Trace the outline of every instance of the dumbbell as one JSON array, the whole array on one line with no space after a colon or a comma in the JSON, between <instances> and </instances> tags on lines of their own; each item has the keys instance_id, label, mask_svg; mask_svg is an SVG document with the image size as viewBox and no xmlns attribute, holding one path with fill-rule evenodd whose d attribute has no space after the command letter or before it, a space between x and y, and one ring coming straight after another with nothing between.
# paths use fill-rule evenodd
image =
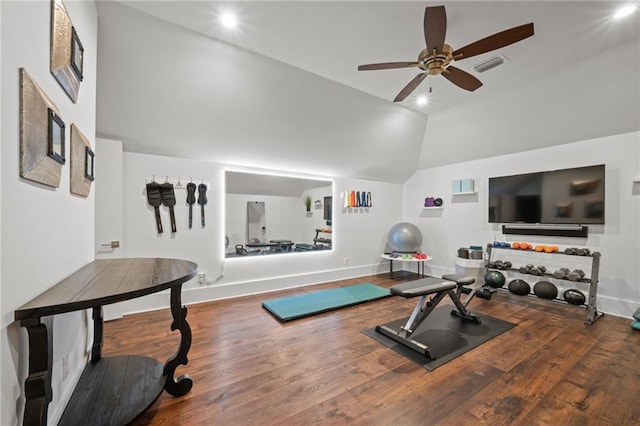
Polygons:
<instances>
[{"instance_id":1,"label":"dumbbell","mask_svg":"<svg viewBox=\"0 0 640 426\"><path fill-rule=\"evenodd\" d=\"M540 269L536 267L529 269L529 274L539 276L543 273L539 270Z\"/></svg>"},{"instance_id":2,"label":"dumbbell","mask_svg":"<svg viewBox=\"0 0 640 426\"><path fill-rule=\"evenodd\" d=\"M584 271L577 269L567 274L566 278L571 281L580 281L585 275Z\"/></svg>"},{"instance_id":3,"label":"dumbbell","mask_svg":"<svg viewBox=\"0 0 640 426\"><path fill-rule=\"evenodd\" d=\"M566 278L570 271L568 268L560 268L560 269L553 272L553 276L558 279L566 279Z\"/></svg>"},{"instance_id":4,"label":"dumbbell","mask_svg":"<svg viewBox=\"0 0 640 426\"><path fill-rule=\"evenodd\" d=\"M573 247L569 248L566 248L564 251L565 254L570 255L575 255L577 250L577 248Z\"/></svg>"},{"instance_id":5,"label":"dumbbell","mask_svg":"<svg viewBox=\"0 0 640 426\"><path fill-rule=\"evenodd\" d=\"M523 274L529 274L532 265L524 265L519 267L519 272Z\"/></svg>"}]
</instances>

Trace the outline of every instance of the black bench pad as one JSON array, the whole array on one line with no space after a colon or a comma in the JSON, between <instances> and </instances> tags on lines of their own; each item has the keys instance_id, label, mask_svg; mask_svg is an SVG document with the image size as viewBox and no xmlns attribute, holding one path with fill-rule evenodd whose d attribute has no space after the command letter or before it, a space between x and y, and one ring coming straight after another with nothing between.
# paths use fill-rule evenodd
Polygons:
<instances>
[{"instance_id":1,"label":"black bench pad","mask_svg":"<svg viewBox=\"0 0 640 426\"><path fill-rule=\"evenodd\" d=\"M442 279L456 282L457 283L464 286L473 284L475 281L475 277L471 276L464 276L460 274L444 274L446 275L442 275Z\"/></svg>"},{"instance_id":2,"label":"black bench pad","mask_svg":"<svg viewBox=\"0 0 640 426\"><path fill-rule=\"evenodd\" d=\"M407 298L409 298L426 295L442 291L451 290L457 288L457 283L434 277L428 277L421 279L415 280L392 286L389 290L392 294Z\"/></svg>"}]
</instances>

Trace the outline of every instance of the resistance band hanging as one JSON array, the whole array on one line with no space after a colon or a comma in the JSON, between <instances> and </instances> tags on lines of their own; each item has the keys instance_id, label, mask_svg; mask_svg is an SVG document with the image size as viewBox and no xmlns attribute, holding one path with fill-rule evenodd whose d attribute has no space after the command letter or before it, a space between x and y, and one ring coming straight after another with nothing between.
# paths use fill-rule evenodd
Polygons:
<instances>
[{"instance_id":1,"label":"resistance band hanging","mask_svg":"<svg viewBox=\"0 0 640 426\"><path fill-rule=\"evenodd\" d=\"M176 203L174 188L173 184L167 182L160 185L161 196L163 205L167 206L169 208L171 225L172 231L174 233L177 231L175 218L174 207Z\"/></svg>"},{"instance_id":2,"label":"resistance band hanging","mask_svg":"<svg viewBox=\"0 0 640 426\"><path fill-rule=\"evenodd\" d=\"M205 227L205 211L204 207L207 203L207 199L206 195L207 187L204 183L202 183L198 185L198 199L197 201L199 205L200 203L201 209L201 219L202 227Z\"/></svg>"},{"instance_id":3,"label":"resistance band hanging","mask_svg":"<svg viewBox=\"0 0 640 426\"><path fill-rule=\"evenodd\" d=\"M195 205L195 194L196 186L195 184L191 182L186 185L187 195L187 203L189 206L189 229L193 228L192 227L192 208L194 203Z\"/></svg>"},{"instance_id":4,"label":"resistance band hanging","mask_svg":"<svg viewBox=\"0 0 640 426\"><path fill-rule=\"evenodd\" d=\"M149 204L154 208L157 227L157 233L163 233L163 228L162 226L159 208L162 203L162 199L161 194L160 185L156 181L146 184L147 199Z\"/></svg>"}]
</instances>

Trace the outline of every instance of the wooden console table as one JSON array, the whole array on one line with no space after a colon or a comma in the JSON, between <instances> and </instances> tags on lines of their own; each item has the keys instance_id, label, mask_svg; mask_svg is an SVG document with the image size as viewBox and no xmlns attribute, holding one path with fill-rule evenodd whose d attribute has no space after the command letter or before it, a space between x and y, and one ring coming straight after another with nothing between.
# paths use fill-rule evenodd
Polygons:
<instances>
[{"instance_id":1,"label":"wooden console table","mask_svg":"<svg viewBox=\"0 0 640 426\"><path fill-rule=\"evenodd\" d=\"M181 396L189 392L193 383L187 374L174 379L175 371L179 364L187 365L187 354L191 345L191 330L186 320L187 309L181 303L181 285L196 275L198 265L187 260L150 258L96 260L88 264L15 311L15 320L27 329L29 345L29 367L24 389L26 398L23 425L47 425L48 404L52 399L51 377L53 345L51 322L53 315L92 308L94 339L90 359L60 420L60 425L78 424L87 425L125 425L150 406L164 389L173 396ZM170 302L173 319L171 330L180 330L181 340L177 351L163 366L158 360L143 356L129 356L101 357L103 330L102 306L143 296L162 291L170 288Z\"/></svg>"}]
</instances>

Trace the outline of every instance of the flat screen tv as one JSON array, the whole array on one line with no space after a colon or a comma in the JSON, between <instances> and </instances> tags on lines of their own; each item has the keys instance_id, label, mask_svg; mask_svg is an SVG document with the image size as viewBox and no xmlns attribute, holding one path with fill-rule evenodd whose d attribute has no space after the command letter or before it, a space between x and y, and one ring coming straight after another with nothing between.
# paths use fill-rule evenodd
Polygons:
<instances>
[{"instance_id":1,"label":"flat screen tv","mask_svg":"<svg viewBox=\"0 0 640 426\"><path fill-rule=\"evenodd\" d=\"M605 224L605 164L591 166L489 178L488 218L490 223L570 224Z\"/></svg>"}]
</instances>

